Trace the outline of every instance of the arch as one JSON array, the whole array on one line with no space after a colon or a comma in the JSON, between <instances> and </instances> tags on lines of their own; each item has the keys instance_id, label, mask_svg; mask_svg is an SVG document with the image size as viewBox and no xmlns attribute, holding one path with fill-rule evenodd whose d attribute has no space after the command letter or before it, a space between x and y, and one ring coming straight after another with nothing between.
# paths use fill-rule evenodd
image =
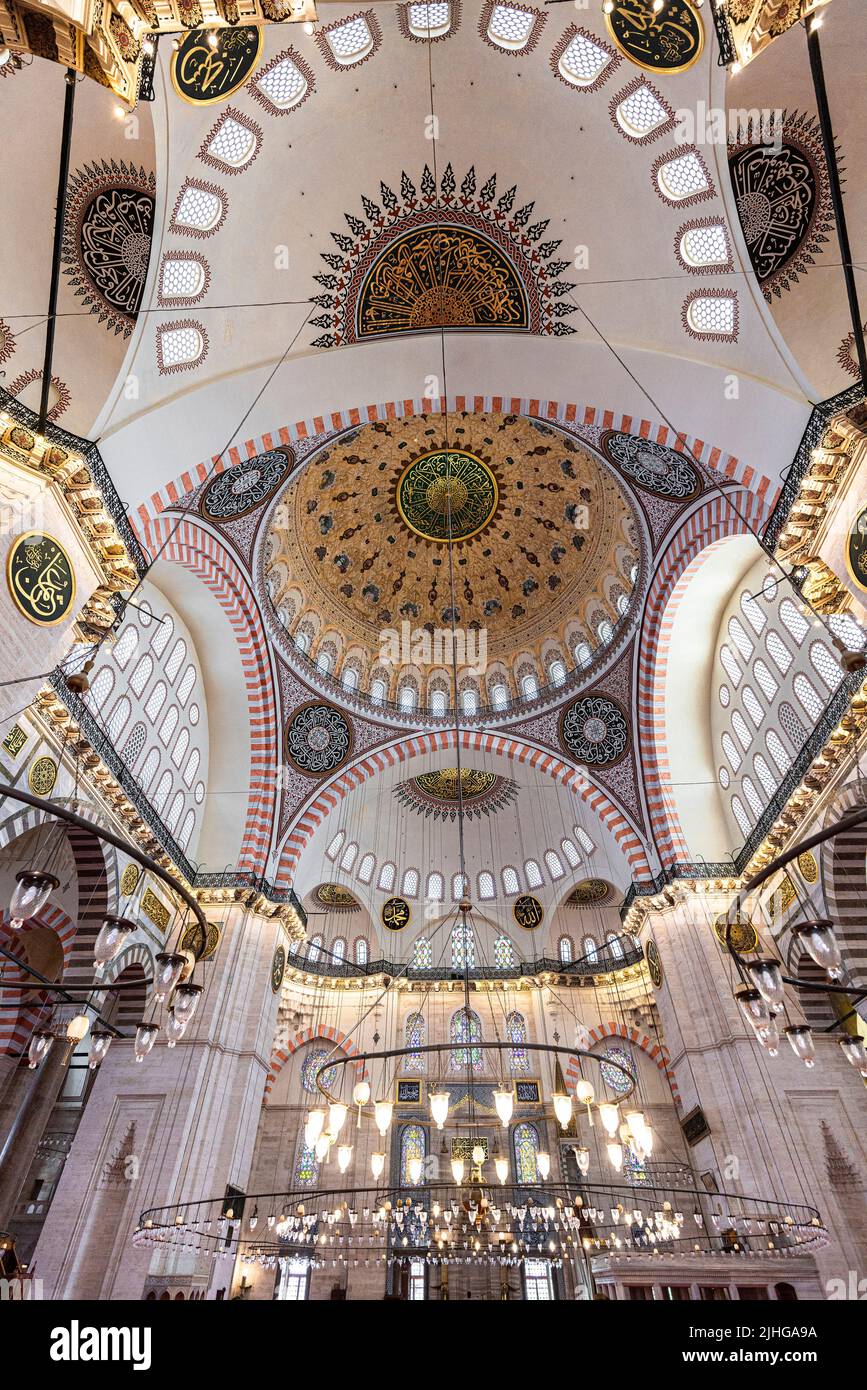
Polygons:
<instances>
[{"instance_id":1,"label":"arch","mask_svg":"<svg viewBox=\"0 0 867 1390\"><path fill-rule=\"evenodd\" d=\"M12 932L8 926L8 914L4 911L0 925L0 936L6 949L11 950L23 962L20 971L4 960L3 973L8 984L23 980L26 974L25 959L26 937L30 928L43 928L54 932L60 942L63 954L63 976L67 971L76 925L63 909L49 903L38 916L29 920L21 932ZM26 1048L33 1030L37 1025L48 995L40 992L35 999L32 991L28 997L14 989L8 996L9 1002L18 1005L17 1009L11 1007L0 1010L0 1054L19 1056ZM5 998L5 991L0 987L0 999Z\"/></svg>"},{"instance_id":2,"label":"arch","mask_svg":"<svg viewBox=\"0 0 867 1390\"><path fill-rule=\"evenodd\" d=\"M669 767L665 715L665 695L675 617L689 587L699 570L722 542L733 537L750 534L750 528L760 529L770 511L764 479L756 493L745 488L707 499L690 514L671 537L661 557L648 592L639 642L636 700L643 775L650 821L663 867L668 867L679 859L689 861L689 850L669 782ZM739 510L735 513L726 498L736 498Z\"/></svg>"},{"instance_id":3,"label":"arch","mask_svg":"<svg viewBox=\"0 0 867 1390\"><path fill-rule=\"evenodd\" d=\"M620 1038L628 1041L647 1054L667 1080L676 1106L680 1108L682 1103L674 1072L671 1066L669 1054L664 1046L651 1040L647 1035L641 1033L636 1029L614 1021L598 1024L587 1031L590 1040L589 1047L608 1038ZM571 1055L566 1068L566 1082L573 1087L581 1075L579 1059Z\"/></svg>"},{"instance_id":4,"label":"arch","mask_svg":"<svg viewBox=\"0 0 867 1390\"><path fill-rule=\"evenodd\" d=\"M247 692L250 739L250 783L246 820L238 861L239 871L254 872L268 853L276 796L273 768L278 749L276 698L268 658L269 647L256 599L243 574L221 541L202 525L185 520L175 529L171 518L159 516L146 524L141 542L150 555L181 565L201 580L216 597L231 626L237 642Z\"/></svg>"},{"instance_id":5,"label":"arch","mask_svg":"<svg viewBox=\"0 0 867 1390\"><path fill-rule=\"evenodd\" d=\"M282 844L276 876L277 887L284 888L289 886L303 851L316 828L347 794L381 771L417 756L454 749L458 737L454 728L400 736L388 745L364 754L337 772L296 815ZM546 772L586 802L610 831L622 852L633 876L639 879L650 879L651 873L644 846L626 815L603 791L592 784L576 766L557 754L506 733L495 734L477 730L460 730L461 749L468 752L484 752L500 755Z\"/></svg>"},{"instance_id":6,"label":"arch","mask_svg":"<svg viewBox=\"0 0 867 1390\"><path fill-rule=\"evenodd\" d=\"M829 914L833 921L844 964L856 983L863 983L867 976L867 947L864 940L863 923L865 887L867 883L867 824L862 824L824 843L821 848L822 883ZM867 805L867 781L860 778L844 785L828 809L823 824L829 825L854 810Z\"/></svg>"},{"instance_id":7,"label":"arch","mask_svg":"<svg viewBox=\"0 0 867 1390\"><path fill-rule=\"evenodd\" d=\"M359 1050L346 1034L335 1028L323 1026L318 1028L307 1028L298 1033L284 1045L273 1050L271 1056L269 1069L265 1084L263 1104L268 1105L270 1093L284 1065L296 1051L307 1043L319 1039L324 1039L331 1042L348 1057L354 1057ZM367 1078L367 1068L362 1060L354 1064L356 1071L361 1078Z\"/></svg>"},{"instance_id":8,"label":"arch","mask_svg":"<svg viewBox=\"0 0 867 1390\"><path fill-rule=\"evenodd\" d=\"M135 1029L144 1015L148 993L148 984L153 976L153 954L144 942L130 944L118 957L107 965L101 978L107 984L121 982L125 984L137 984L138 988L126 990L117 996L112 1021L115 1026L123 1030L130 1030L126 1036L133 1037Z\"/></svg>"}]
</instances>

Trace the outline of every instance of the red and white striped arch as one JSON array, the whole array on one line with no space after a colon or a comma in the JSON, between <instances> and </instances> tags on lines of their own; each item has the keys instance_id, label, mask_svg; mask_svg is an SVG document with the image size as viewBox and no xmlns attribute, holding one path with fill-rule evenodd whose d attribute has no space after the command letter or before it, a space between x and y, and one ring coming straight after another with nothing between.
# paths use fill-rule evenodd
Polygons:
<instances>
[{"instance_id":1,"label":"red and white striped arch","mask_svg":"<svg viewBox=\"0 0 867 1390\"><path fill-rule=\"evenodd\" d=\"M319 789L294 821L283 843L276 878L278 887L288 887L294 877L302 852L316 829L349 793L380 772L418 756L450 750L456 746L457 736L454 728L403 736L386 746L366 753L339 771ZM615 839L634 878L647 879L652 876L643 842L623 811L573 764L553 753L504 732L499 734L473 730L461 730L460 745L462 750L499 755L544 772L565 785L593 810Z\"/></svg>"},{"instance_id":2,"label":"red and white striped arch","mask_svg":"<svg viewBox=\"0 0 867 1390\"><path fill-rule=\"evenodd\" d=\"M346 1034L335 1028L324 1026L304 1029L283 1047L274 1049L271 1056L269 1070L265 1085L264 1096L264 1104L268 1104L271 1091L283 1067L292 1055L307 1043L321 1039L331 1042L348 1057L356 1056L359 1050ZM364 1061L356 1061L354 1065L359 1078L366 1078L368 1074Z\"/></svg>"},{"instance_id":3,"label":"red and white striped arch","mask_svg":"<svg viewBox=\"0 0 867 1390\"><path fill-rule=\"evenodd\" d=\"M668 1081L676 1107L681 1107L681 1098L667 1049L662 1045L653 1041L646 1035L623 1024L612 1021L597 1024L589 1030L591 1045L613 1038L628 1041L648 1055ZM582 1076L579 1058L573 1055L568 1060L565 1080L573 1087Z\"/></svg>"},{"instance_id":4,"label":"red and white striped arch","mask_svg":"<svg viewBox=\"0 0 867 1390\"><path fill-rule=\"evenodd\" d=\"M677 610L689 586L714 546L729 538L761 530L770 512L759 495L739 489L705 501L689 516L670 541L658 565L646 601L639 650L637 693L638 744L642 755L642 770L651 824L662 866L667 867L679 860L690 860L690 853L680 821L669 776L665 704L672 634Z\"/></svg>"},{"instance_id":5,"label":"red and white striped arch","mask_svg":"<svg viewBox=\"0 0 867 1390\"><path fill-rule=\"evenodd\" d=\"M22 931L13 931L9 926L8 914L4 914L0 929L0 941L6 949L12 951L22 963L20 968L4 960L2 972L5 984L10 986L25 979L28 973L25 964L26 936L31 928L46 928L56 934L62 946L65 978L69 964L76 925L62 909L49 904L36 918L30 920ZM47 1017L52 996L40 991L37 1001L22 1003L23 993L17 989L0 988L0 1001L4 1006L0 1011L0 1054L20 1055L26 1048L33 1030L38 1024L41 1017Z\"/></svg>"},{"instance_id":6,"label":"red and white striped arch","mask_svg":"<svg viewBox=\"0 0 867 1390\"><path fill-rule=\"evenodd\" d=\"M138 506L131 520L141 536L156 516L175 505L191 491L222 471L263 451L356 426L408 416L426 417L451 412L525 414L563 425L601 426L648 438L680 452L687 451L700 462L742 485L771 507L778 493L778 484L708 441L676 432L656 422L590 405L507 395L455 394L433 400L425 397L369 404L298 421L251 439L193 467L165 485Z\"/></svg>"},{"instance_id":7,"label":"red and white striped arch","mask_svg":"<svg viewBox=\"0 0 867 1390\"><path fill-rule=\"evenodd\" d=\"M148 520L142 534L142 543L148 554L182 566L202 580L218 601L231 626L237 642L247 693L251 751L250 784L246 821L237 868L259 872L269 852L275 802L274 768L278 759L276 699L269 658L269 646L256 599L246 576L218 537L196 521L165 515Z\"/></svg>"}]
</instances>

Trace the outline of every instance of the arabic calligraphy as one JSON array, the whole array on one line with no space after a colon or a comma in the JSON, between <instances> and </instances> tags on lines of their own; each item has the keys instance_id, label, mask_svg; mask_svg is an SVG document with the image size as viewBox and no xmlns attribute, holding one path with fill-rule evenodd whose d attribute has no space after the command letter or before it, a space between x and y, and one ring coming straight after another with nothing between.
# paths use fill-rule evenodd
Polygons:
<instances>
[{"instance_id":1,"label":"arabic calligraphy","mask_svg":"<svg viewBox=\"0 0 867 1390\"><path fill-rule=\"evenodd\" d=\"M36 624L47 626L59 623L66 617L73 603L75 592L75 578L71 563L59 542L52 536L38 532L30 532L19 536L10 549L7 566L7 582L12 598L23 615Z\"/></svg>"},{"instance_id":2,"label":"arabic calligraphy","mask_svg":"<svg viewBox=\"0 0 867 1390\"><path fill-rule=\"evenodd\" d=\"M687 0L671 0L658 12L653 9L653 0L614 0L614 8L605 17L610 34L621 51L637 65L650 71L679 72L691 67L698 59L703 49L704 35L702 22Z\"/></svg>"},{"instance_id":3,"label":"arabic calligraphy","mask_svg":"<svg viewBox=\"0 0 867 1390\"><path fill-rule=\"evenodd\" d=\"M775 157L768 157L767 147L759 145L741 150L730 158L730 171L742 228L756 276L762 284L782 269L798 249L809 232L817 197L817 181L811 161L804 150L785 143Z\"/></svg>"},{"instance_id":4,"label":"arabic calligraphy","mask_svg":"<svg viewBox=\"0 0 867 1390\"><path fill-rule=\"evenodd\" d=\"M867 590L867 506L862 506L859 510L850 529L846 555L850 575L856 584L863 590Z\"/></svg>"},{"instance_id":5,"label":"arabic calligraphy","mask_svg":"<svg viewBox=\"0 0 867 1390\"><path fill-rule=\"evenodd\" d=\"M361 288L358 306L358 337L400 332L460 327L525 329L530 326L526 296L514 266L492 241L466 228L441 224L436 227L413 230L392 244L374 265Z\"/></svg>"},{"instance_id":6,"label":"arabic calligraphy","mask_svg":"<svg viewBox=\"0 0 867 1390\"><path fill-rule=\"evenodd\" d=\"M544 916L544 909L538 899L531 895L523 895L515 900L513 907L513 914L518 925L527 930L533 930L539 926Z\"/></svg>"},{"instance_id":7,"label":"arabic calligraphy","mask_svg":"<svg viewBox=\"0 0 867 1390\"><path fill-rule=\"evenodd\" d=\"M381 919L383 926L392 931L402 930L410 921L410 910L407 901L400 897L392 897L385 902L381 910Z\"/></svg>"},{"instance_id":8,"label":"arabic calligraphy","mask_svg":"<svg viewBox=\"0 0 867 1390\"><path fill-rule=\"evenodd\" d=\"M260 27L246 26L221 31L216 48L211 48L206 30L198 29L188 33L173 57L171 71L172 82L178 94L192 104L211 104L227 99L242 86L257 63L263 42L263 31Z\"/></svg>"},{"instance_id":9,"label":"arabic calligraphy","mask_svg":"<svg viewBox=\"0 0 867 1390\"><path fill-rule=\"evenodd\" d=\"M396 501L402 520L420 537L438 542L466 540L480 532L492 518L498 506L498 485L492 470L476 456L462 451L448 450L423 455L408 465L397 485Z\"/></svg>"}]
</instances>

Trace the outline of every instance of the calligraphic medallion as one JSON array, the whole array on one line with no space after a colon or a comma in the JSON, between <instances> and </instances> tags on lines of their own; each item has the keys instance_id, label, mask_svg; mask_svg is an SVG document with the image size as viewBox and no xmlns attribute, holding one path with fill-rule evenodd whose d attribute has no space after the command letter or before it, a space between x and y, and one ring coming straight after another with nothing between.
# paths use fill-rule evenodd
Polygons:
<instances>
[{"instance_id":1,"label":"calligraphic medallion","mask_svg":"<svg viewBox=\"0 0 867 1390\"><path fill-rule=\"evenodd\" d=\"M684 71L697 62L703 50L704 31L701 19L688 0L667 0L664 6L656 11L652 0L613 0L613 8L605 17L609 33L620 51L634 63L645 70L670 74Z\"/></svg>"},{"instance_id":2,"label":"calligraphic medallion","mask_svg":"<svg viewBox=\"0 0 867 1390\"><path fill-rule=\"evenodd\" d=\"M867 591L867 505L860 508L851 525L846 546L846 563L851 580L863 591Z\"/></svg>"},{"instance_id":3,"label":"calligraphic medallion","mask_svg":"<svg viewBox=\"0 0 867 1390\"><path fill-rule=\"evenodd\" d=\"M214 955L220 940L220 927L213 923L207 923L207 933L204 932L201 926L197 921L193 921L184 931L181 941L181 949L185 951L191 951L197 960L208 960Z\"/></svg>"},{"instance_id":4,"label":"calligraphic medallion","mask_svg":"<svg viewBox=\"0 0 867 1390\"><path fill-rule=\"evenodd\" d=\"M278 993L282 985L285 974L286 966L286 952L283 945L278 945L275 950L271 967L271 987L274 994Z\"/></svg>"},{"instance_id":5,"label":"calligraphic medallion","mask_svg":"<svg viewBox=\"0 0 867 1390\"><path fill-rule=\"evenodd\" d=\"M653 939L649 938L645 946L645 958L652 983L656 989L661 988L663 981L663 969L657 946Z\"/></svg>"},{"instance_id":6,"label":"calligraphic medallion","mask_svg":"<svg viewBox=\"0 0 867 1390\"><path fill-rule=\"evenodd\" d=\"M123 896L129 896L134 892L138 886L141 876L141 870L137 864L130 862L124 868L120 883L120 891Z\"/></svg>"},{"instance_id":7,"label":"calligraphic medallion","mask_svg":"<svg viewBox=\"0 0 867 1390\"><path fill-rule=\"evenodd\" d=\"M406 900L400 897L392 897L385 902L381 910L381 919L383 926L392 931L398 931L407 926L410 920L410 909Z\"/></svg>"},{"instance_id":8,"label":"calligraphic medallion","mask_svg":"<svg viewBox=\"0 0 867 1390\"><path fill-rule=\"evenodd\" d=\"M208 31L199 28L188 33L173 56L171 64L171 80L177 94L190 104L207 105L226 100L244 84L258 61L264 40L264 29L254 25L219 30L217 46L212 48L208 41Z\"/></svg>"},{"instance_id":9,"label":"calligraphic medallion","mask_svg":"<svg viewBox=\"0 0 867 1390\"><path fill-rule=\"evenodd\" d=\"M477 535L489 524L497 510L499 495L497 480L491 468L475 455L458 450L438 450L415 459L403 472L397 484L396 503L402 520L418 537L438 543L461 542Z\"/></svg>"},{"instance_id":10,"label":"calligraphic medallion","mask_svg":"<svg viewBox=\"0 0 867 1390\"><path fill-rule=\"evenodd\" d=\"M412 331L430 331L439 328L528 329L530 319L527 294L513 262L492 239L468 227L439 223L410 230L387 247L365 278L358 297L356 333L358 338Z\"/></svg>"},{"instance_id":11,"label":"calligraphic medallion","mask_svg":"<svg viewBox=\"0 0 867 1390\"><path fill-rule=\"evenodd\" d=\"M28 771L28 783L30 791L36 796L47 797L53 789L57 779L58 770L57 765L51 757L41 756L32 763Z\"/></svg>"},{"instance_id":12,"label":"calligraphic medallion","mask_svg":"<svg viewBox=\"0 0 867 1390\"><path fill-rule=\"evenodd\" d=\"M420 789L433 798L450 802L459 800L458 785L458 769L450 767L423 774L414 780ZM462 768L460 772L461 800L471 799L487 794L496 784L497 778L496 774L472 768Z\"/></svg>"},{"instance_id":13,"label":"calligraphic medallion","mask_svg":"<svg viewBox=\"0 0 867 1390\"><path fill-rule=\"evenodd\" d=\"M543 920L544 912L543 906L536 897L528 894L520 896L513 905L513 915L518 925L527 930L535 930Z\"/></svg>"},{"instance_id":14,"label":"calligraphic medallion","mask_svg":"<svg viewBox=\"0 0 867 1390\"><path fill-rule=\"evenodd\" d=\"M747 919L737 916L732 924L730 936L730 943L739 954L753 953L757 948L759 943L758 933L752 923ZM727 921L726 914L720 914L715 919L713 924L715 935L722 946L726 948L726 933Z\"/></svg>"},{"instance_id":15,"label":"calligraphic medallion","mask_svg":"<svg viewBox=\"0 0 867 1390\"><path fill-rule=\"evenodd\" d=\"M66 618L74 601L76 586L71 561L58 541L50 535L35 531L22 534L12 545L7 562L7 583L13 600L21 613L33 623L43 626L57 625Z\"/></svg>"}]
</instances>

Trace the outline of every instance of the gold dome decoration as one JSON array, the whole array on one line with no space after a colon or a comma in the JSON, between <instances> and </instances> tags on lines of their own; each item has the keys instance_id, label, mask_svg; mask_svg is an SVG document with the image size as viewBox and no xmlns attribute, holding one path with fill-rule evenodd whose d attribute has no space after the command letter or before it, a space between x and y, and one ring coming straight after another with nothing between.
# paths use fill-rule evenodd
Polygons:
<instances>
[{"instance_id":1,"label":"gold dome decoration","mask_svg":"<svg viewBox=\"0 0 867 1390\"><path fill-rule=\"evenodd\" d=\"M753 953L757 949L759 942L758 934L753 924L749 920L738 916L733 923L730 937L731 943L735 950L741 954ZM726 948L726 913L721 913L714 919L713 928L720 945Z\"/></svg>"},{"instance_id":2,"label":"gold dome decoration","mask_svg":"<svg viewBox=\"0 0 867 1390\"><path fill-rule=\"evenodd\" d=\"M397 483L396 504L401 517L410 530L423 539L443 544L463 542L473 538L484 530L496 513L499 493L496 476L484 461L472 454L452 449L434 451L419 457L408 464Z\"/></svg>"},{"instance_id":3,"label":"gold dome decoration","mask_svg":"<svg viewBox=\"0 0 867 1390\"><path fill-rule=\"evenodd\" d=\"M58 766L50 756L41 756L32 763L28 771L28 786L33 795L41 797L48 797L54 788L58 773Z\"/></svg>"},{"instance_id":4,"label":"gold dome decoration","mask_svg":"<svg viewBox=\"0 0 867 1390\"><path fill-rule=\"evenodd\" d=\"M316 902L326 907L340 911L356 911L360 909L360 905L352 893L339 885L332 883L323 883L316 888L313 895Z\"/></svg>"},{"instance_id":5,"label":"gold dome decoration","mask_svg":"<svg viewBox=\"0 0 867 1390\"><path fill-rule=\"evenodd\" d=\"M576 884L566 901L566 905L570 907L577 907L598 906L608 901L613 891L612 887L607 881L597 878L587 878Z\"/></svg>"}]
</instances>

